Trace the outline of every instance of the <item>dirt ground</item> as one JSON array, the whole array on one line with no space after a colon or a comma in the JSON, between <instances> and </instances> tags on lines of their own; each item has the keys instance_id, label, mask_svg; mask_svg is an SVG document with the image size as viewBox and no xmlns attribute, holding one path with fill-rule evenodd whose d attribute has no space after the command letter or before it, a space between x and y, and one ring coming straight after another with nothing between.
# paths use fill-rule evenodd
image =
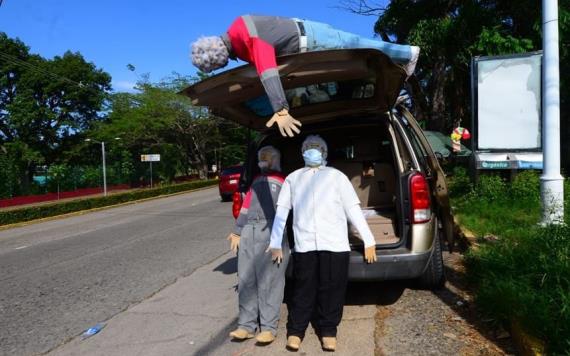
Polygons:
<instances>
[{"instance_id":1,"label":"dirt ground","mask_svg":"<svg viewBox=\"0 0 570 356\"><path fill-rule=\"evenodd\" d=\"M484 321L473 302L473 298L464 277L463 255L459 253L450 254L444 251L444 257L446 268L447 282L444 288L434 292L416 289L412 283L406 282L385 283L381 288L384 294L378 297L375 334L375 355L381 356L396 355L511 355L515 353L511 337L508 332L494 326L491 320Z\"/></svg>"}]
</instances>

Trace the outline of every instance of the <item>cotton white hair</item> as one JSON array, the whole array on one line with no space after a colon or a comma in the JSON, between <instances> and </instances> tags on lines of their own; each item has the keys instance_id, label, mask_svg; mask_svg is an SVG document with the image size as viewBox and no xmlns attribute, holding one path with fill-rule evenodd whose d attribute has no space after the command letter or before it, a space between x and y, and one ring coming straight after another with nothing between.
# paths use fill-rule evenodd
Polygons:
<instances>
[{"instance_id":1,"label":"cotton white hair","mask_svg":"<svg viewBox=\"0 0 570 356\"><path fill-rule=\"evenodd\" d=\"M230 52L220 36L209 36L207 37L202 37L195 41L191 46L191 60L194 65L203 72L208 73L216 69L221 68L227 65Z\"/></svg>"},{"instance_id":2,"label":"cotton white hair","mask_svg":"<svg viewBox=\"0 0 570 356\"><path fill-rule=\"evenodd\" d=\"M270 145L261 148L258 152L258 162L259 160L260 162L262 153L268 153L270 154L272 158L271 160L272 164L269 168L270 170L277 171L281 171L280 161L281 155L279 150L278 150L274 147Z\"/></svg>"},{"instance_id":3,"label":"cotton white hair","mask_svg":"<svg viewBox=\"0 0 570 356\"><path fill-rule=\"evenodd\" d=\"M311 135L307 136L302 145L301 151L304 152L308 149L313 148L319 149L322 153L323 159L326 159L328 155L328 147L326 143L322 137L318 135Z\"/></svg>"}]
</instances>

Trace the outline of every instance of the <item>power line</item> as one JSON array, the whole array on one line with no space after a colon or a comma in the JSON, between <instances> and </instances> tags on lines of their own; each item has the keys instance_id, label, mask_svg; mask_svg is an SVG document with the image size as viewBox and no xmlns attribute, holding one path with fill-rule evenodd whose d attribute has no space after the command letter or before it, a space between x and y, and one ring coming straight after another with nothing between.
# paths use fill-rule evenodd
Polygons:
<instances>
[{"instance_id":1,"label":"power line","mask_svg":"<svg viewBox=\"0 0 570 356\"><path fill-rule=\"evenodd\" d=\"M5 53L0 52L0 59L3 59L15 65L18 65L24 67L37 73L51 77L57 79L63 80L77 86L82 89L86 89L92 91L95 93L105 92L102 90L98 90L95 88L87 86L81 82L77 82L66 77L52 72L42 68L38 67L38 66L18 58L15 56Z\"/></svg>"},{"instance_id":2,"label":"power line","mask_svg":"<svg viewBox=\"0 0 570 356\"><path fill-rule=\"evenodd\" d=\"M57 79L61 79L71 83L78 86L82 88L85 87L81 82L77 82L70 79L64 76L59 75L39 67L9 54L0 52L0 58L2 58L13 64L23 66L36 72L37 73L47 75Z\"/></svg>"}]
</instances>

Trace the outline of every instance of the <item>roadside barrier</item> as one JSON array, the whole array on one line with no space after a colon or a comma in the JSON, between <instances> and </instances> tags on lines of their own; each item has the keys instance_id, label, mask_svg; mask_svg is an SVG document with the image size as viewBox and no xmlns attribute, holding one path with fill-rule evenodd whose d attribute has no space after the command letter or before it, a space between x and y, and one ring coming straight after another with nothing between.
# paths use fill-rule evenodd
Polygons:
<instances>
[{"instance_id":1,"label":"roadside barrier","mask_svg":"<svg viewBox=\"0 0 570 356\"><path fill-rule=\"evenodd\" d=\"M49 201L56 201L62 199L72 198L89 195L103 193L103 187L94 187L92 188L82 188L71 191L65 191L58 193L53 192L44 194L20 196L6 199L0 199L0 208L30 204ZM107 188L108 191L121 190L126 190L130 188L128 184L123 184L119 185L112 185Z\"/></svg>"},{"instance_id":2,"label":"roadside barrier","mask_svg":"<svg viewBox=\"0 0 570 356\"><path fill-rule=\"evenodd\" d=\"M158 196L165 195L192 190L217 184L219 180L213 179L208 180L194 181L190 182L149 189L143 189L110 195L105 197L97 197L43 205L39 206L25 207L18 209L4 211L0 211L0 226L60 215L91 209L114 205Z\"/></svg>"}]
</instances>

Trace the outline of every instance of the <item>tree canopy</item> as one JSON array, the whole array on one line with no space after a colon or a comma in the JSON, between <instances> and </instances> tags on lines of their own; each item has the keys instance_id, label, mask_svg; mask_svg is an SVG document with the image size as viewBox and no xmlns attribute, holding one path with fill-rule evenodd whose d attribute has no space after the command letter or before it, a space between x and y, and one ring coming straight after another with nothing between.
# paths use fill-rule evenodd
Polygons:
<instances>
[{"instance_id":1,"label":"tree canopy","mask_svg":"<svg viewBox=\"0 0 570 356\"><path fill-rule=\"evenodd\" d=\"M49 60L31 52L24 43L0 32L0 198L37 192L34 176L41 174L49 179L43 190L72 189L82 186L101 185L101 146L95 143L106 142L107 160L107 179L109 183L147 183L148 177L147 165L140 162L140 154L161 153L161 162L155 165L154 174L161 181L172 181L176 176L196 174L205 178L213 163L219 167L238 163L244 159L246 130L212 115L206 108L194 107L188 98L177 94L183 88L200 79L175 74L157 83L150 82L149 75L141 75L135 93L111 92L111 76L84 59L80 53L67 52ZM135 65L126 64L128 70L136 72Z\"/></svg>"},{"instance_id":2,"label":"tree canopy","mask_svg":"<svg viewBox=\"0 0 570 356\"><path fill-rule=\"evenodd\" d=\"M408 43L420 46L422 50L416 73L423 94L416 93L422 111L419 116L427 119L429 127L443 131L449 130L459 122L468 126L470 113L470 63L473 56L509 54L533 51L542 49L541 34L541 2L534 0L513 1L509 0L392 0L385 7L371 1L360 0L340 2L354 12L379 15L374 27L375 32L384 38L400 43ZM559 7L561 74L570 68L570 0L559 0ZM562 76L562 97L564 108L568 105L569 84L566 76Z\"/></svg>"},{"instance_id":3,"label":"tree canopy","mask_svg":"<svg viewBox=\"0 0 570 356\"><path fill-rule=\"evenodd\" d=\"M28 47L18 39L11 39L4 33L0 33L0 155L0 163L6 176L0 177L4 184L9 184L13 193L27 190L36 166L57 161L64 151L76 144L81 131L89 129L95 122L101 120L101 110L111 88L111 79L110 75L84 59L80 53L67 52L52 59L47 59L35 54L31 54Z\"/></svg>"},{"instance_id":4,"label":"tree canopy","mask_svg":"<svg viewBox=\"0 0 570 356\"><path fill-rule=\"evenodd\" d=\"M246 130L213 115L205 108L193 106L188 98L177 93L198 79L175 74L157 83L151 83L145 76L137 83L137 93L116 93L111 98L110 112L107 119L99 124L94 134L101 139L110 140L120 136L122 145L135 157L143 153L160 153L170 162L161 165L161 174L164 180L172 180L176 173L183 172L189 174L192 169L197 170L200 176L205 177L212 162L223 166L240 162L244 159L245 136Z\"/></svg>"}]
</instances>

